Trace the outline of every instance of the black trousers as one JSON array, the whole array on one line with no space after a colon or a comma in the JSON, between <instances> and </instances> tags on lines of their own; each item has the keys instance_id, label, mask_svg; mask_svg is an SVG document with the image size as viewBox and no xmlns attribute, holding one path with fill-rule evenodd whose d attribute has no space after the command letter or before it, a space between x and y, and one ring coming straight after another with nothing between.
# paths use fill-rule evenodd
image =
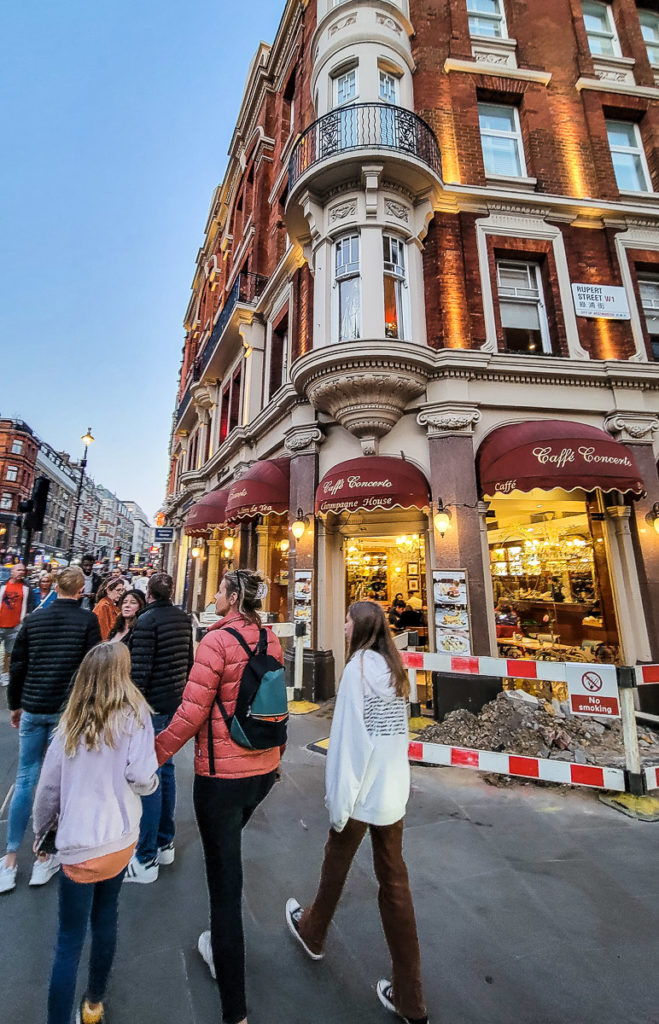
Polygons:
<instances>
[{"instance_id":1,"label":"black trousers","mask_svg":"<svg viewBox=\"0 0 659 1024\"><path fill-rule=\"evenodd\" d=\"M210 907L211 945L225 1024L239 1024L247 1015L245 989L245 954L242 915L242 896L243 882L241 849L242 831L256 808L267 795L275 782L275 772L264 775L235 779L195 776L193 791L194 807L204 852Z\"/></svg>"}]
</instances>

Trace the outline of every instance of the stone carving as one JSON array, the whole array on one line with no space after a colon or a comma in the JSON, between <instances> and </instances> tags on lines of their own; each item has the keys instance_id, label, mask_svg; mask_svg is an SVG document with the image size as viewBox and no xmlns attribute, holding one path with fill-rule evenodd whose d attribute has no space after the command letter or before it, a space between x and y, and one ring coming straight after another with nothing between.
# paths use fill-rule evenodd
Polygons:
<instances>
[{"instance_id":1,"label":"stone carving","mask_svg":"<svg viewBox=\"0 0 659 1024\"><path fill-rule=\"evenodd\" d=\"M609 433L622 435L622 439L629 439L639 441L645 438L647 443L652 443L654 434L659 428L659 420L651 414L632 414L614 414L606 419L605 428Z\"/></svg>"},{"instance_id":2,"label":"stone carving","mask_svg":"<svg viewBox=\"0 0 659 1024\"><path fill-rule=\"evenodd\" d=\"M402 32L400 25L392 18L381 13L376 13L376 23L391 30L398 34Z\"/></svg>"},{"instance_id":3,"label":"stone carving","mask_svg":"<svg viewBox=\"0 0 659 1024\"><path fill-rule=\"evenodd\" d=\"M363 456L377 456L379 453L379 439L375 437L364 437L360 442Z\"/></svg>"},{"instance_id":4,"label":"stone carving","mask_svg":"<svg viewBox=\"0 0 659 1024\"><path fill-rule=\"evenodd\" d=\"M604 81L609 81L617 83L624 83L628 81L628 77L625 73L601 70L597 70L596 73L598 79Z\"/></svg>"},{"instance_id":5,"label":"stone carving","mask_svg":"<svg viewBox=\"0 0 659 1024\"><path fill-rule=\"evenodd\" d=\"M351 200L333 207L330 211L330 220L333 222L344 219L350 216L355 216L357 211L357 200Z\"/></svg>"},{"instance_id":6,"label":"stone carving","mask_svg":"<svg viewBox=\"0 0 659 1024\"><path fill-rule=\"evenodd\" d=\"M385 213L407 222L409 221L409 212L407 207L403 204L391 199L385 198Z\"/></svg>"},{"instance_id":7,"label":"stone carving","mask_svg":"<svg viewBox=\"0 0 659 1024\"><path fill-rule=\"evenodd\" d=\"M445 412L428 410L420 413L417 418L418 424L427 428L429 434L451 432L460 432L472 426L481 419L481 413L477 410L470 410L463 412Z\"/></svg>"},{"instance_id":8,"label":"stone carving","mask_svg":"<svg viewBox=\"0 0 659 1024\"><path fill-rule=\"evenodd\" d=\"M308 428L294 430L284 441L285 448L292 453L297 454L306 449L321 443L324 439L324 435L318 427L310 427Z\"/></svg>"},{"instance_id":9,"label":"stone carving","mask_svg":"<svg viewBox=\"0 0 659 1024\"><path fill-rule=\"evenodd\" d=\"M347 16L330 27L328 34L330 38L340 31L356 23L357 19L355 14Z\"/></svg>"},{"instance_id":10,"label":"stone carving","mask_svg":"<svg viewBox=\"0 0 659 1024\"><path fill-rule=\"evenodd\" d=\"M329 414L356 437L375 438L382 437L397 423L409 401L422 393L425 388L425 379L419 371L399 365L395 366L392 359L390 365L371 369L335 370L328 365L322 375L310 381L305 388L308 400L317 408Z\"/></svg>"},{"instance_id":11,"label":"stone carving","mask_svg":"<svg viewBox=\"0 0 659 1024\"><path fill-rule=\"evenodd\" d=\"M502 54L483 51L478 51L474 50L474 56L479 63L485 63L497 65L508 65L512 63L512 54Z\"/></svg>"}]
</instances>

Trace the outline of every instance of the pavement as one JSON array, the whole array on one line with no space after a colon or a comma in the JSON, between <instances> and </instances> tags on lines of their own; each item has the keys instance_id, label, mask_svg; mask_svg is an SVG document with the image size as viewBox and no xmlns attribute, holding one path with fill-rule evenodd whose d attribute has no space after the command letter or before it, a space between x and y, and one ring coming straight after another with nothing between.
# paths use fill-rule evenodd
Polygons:
<instances>
[{"instance_id":1,"label":"pavement","mask_svg":"<svg viewBox=\"0 0 659 1024\"><path fill-rule=\"evenodd\" d=\"M428 1008L432 1024L659 1024L659 985L656 966L659 938L658 825L636 822L599 803L596 792L515 783L499 788L464 768L413 768L413 787L407 818L405 849L416 907ZM244 837L245 895L249 1024L384 1024L393 1018L377 1002L374 984L390 970L377 910L377 892L367 839L358 853L321 962L310 962L287 932L282 911L288 895L306 902L315 891L327 826L323 797L324 756L307 750L308 743L328 734L328 720L322 711L292 720L282 780L251 820ZM178 755L179 804L176 860L152 886L127 886L122 894L118 950L106 1005L108 1024L213 1024L221 1020L217 990L195 947L200 930L207 927L207 898L201 851L191 808L191 749ZM27 838L20 852L18 889L0 899L0 1020L5 1024L43 1024L56 922L57 881L35 890L27 888L31 859ZM3 709L0 713L0 807L13 781L18 739ZM5 844L7 807L0 813L0 843Z\"/></svg>"}]
</instances>

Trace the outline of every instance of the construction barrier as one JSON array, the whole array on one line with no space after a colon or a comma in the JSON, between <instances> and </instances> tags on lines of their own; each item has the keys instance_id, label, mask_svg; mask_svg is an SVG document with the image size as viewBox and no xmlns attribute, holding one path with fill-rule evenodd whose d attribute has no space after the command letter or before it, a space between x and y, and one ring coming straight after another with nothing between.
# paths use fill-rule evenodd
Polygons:
<instances>
[{"instance_id":1,"label":"construction barrier","mask_svg":"<svg viewBox=\"0 0 659 1024\"><path fill-rule=\"evenodd\" d=\"M615 769L492 751L485 751L412 741L409 748L410 759L428 764L469 767L476 770L630 793L639 796L659 787L659 766L641 768L634 704L634 692L637 686L659 683L659 664L616 668L617 690L622 727L626 769ZM400 654L409 673L411 690L410 701L412 708L419 708L416 676L418 671L439 672L568 683L576 670L595 675L597 666L581 663L522 660L406 651Z\"/></svg>"}]
</instances>

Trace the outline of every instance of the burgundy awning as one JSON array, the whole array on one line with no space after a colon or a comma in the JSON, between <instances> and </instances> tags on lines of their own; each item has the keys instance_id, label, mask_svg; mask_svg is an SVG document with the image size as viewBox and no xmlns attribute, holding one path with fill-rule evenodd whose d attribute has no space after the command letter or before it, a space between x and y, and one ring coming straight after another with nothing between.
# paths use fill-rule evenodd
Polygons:
<instances>
[{"instance_id":1,"label":"burgundy awning","mask_svg":"<svg viewBox=\"0 0 659 1024\"><path fill-rule=\"evenodd\" d=\"M290 458L278 458L273 460L256 462L243 476L233 483L229 489L226 513L230 521L274 513L283 515L289 509Z\"/></svg>"},{"instance_id":2,"label":"burgundy awning","mask_svg":"<svg viewBox=\"0 0 659 1024\"><path fill-rule=\"evenodd\" d=\"M185 533L190 535L226 525L226 508L228 496L228 489L222 488L207 493L189 509L185 522Z\"/></svg>"},{"instance_id":3,"label":"burgundy awning","mask_svg":"<svg viewBox=\"0 0 659 1024\"><path fill-rule=\"evenodd\" d=\"M572 421L545 420L541 421L525 421L500 427L492 432L481 444L477 457L477 468L482 493L492 496L518 491L527 492L535 488L546 490L561 488L568 491L577 489L630 492L640 495L645 492L642 479L631 452L622 444L600 429Z\"/></svg>"},{"instance_id":4,"label":"burgundy awning","mask_svg":"<svg viewBox=\"0 0 659 1024\"><path fill-rule=\"evenodd\" d=\"M424 509L430 505L429 485L424 475L414 464L399 458L384 456L380 457L362 457L339 464L325 475L317 488L315 505L317 514L380 510L398 508L413 508Z\"/></svg>"}]
</instances>

